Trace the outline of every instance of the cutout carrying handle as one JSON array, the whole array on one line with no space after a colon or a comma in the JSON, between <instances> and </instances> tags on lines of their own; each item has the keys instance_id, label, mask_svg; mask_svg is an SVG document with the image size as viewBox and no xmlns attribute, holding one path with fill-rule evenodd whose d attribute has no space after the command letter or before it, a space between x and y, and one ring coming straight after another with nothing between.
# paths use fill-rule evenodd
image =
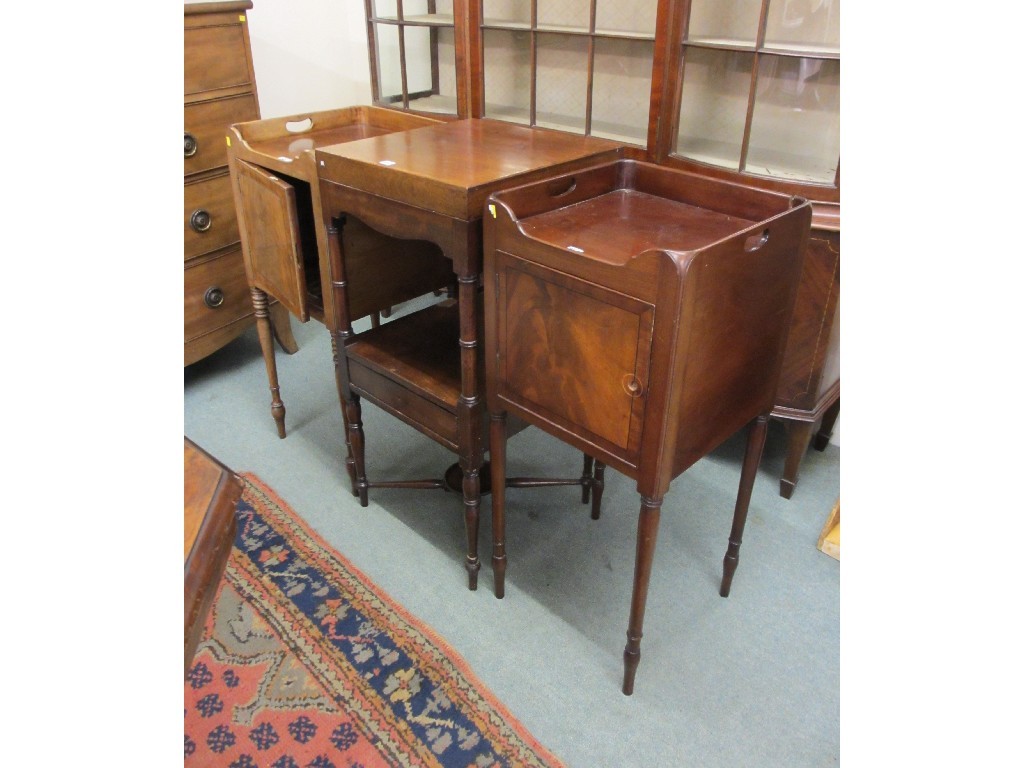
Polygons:
<instances>
[{"instance_id":1,"label":"cutout carrying handle","mask_svg":"<svg viewBox=\"0 0 1024 768\"><path fill-rule=\"evenodd\" d=\"M760 233L754 233L747 237L744 243L744 250L747 252L754 252L760 249L768 242L770 233L768 228L766 228Z\"/></svg>"},{"instance_id":2,"label":"cutout carrying handle","mask_svg":"<svg viewBox=\"0 0 1024 768\"><path fill-rule=\"evenodd\" d=\"M305 119L285 122L285 129L292 133L304 133L310 131L313 126L313 120L309 117L303 118Z\"/></svg>"}]
</instances>

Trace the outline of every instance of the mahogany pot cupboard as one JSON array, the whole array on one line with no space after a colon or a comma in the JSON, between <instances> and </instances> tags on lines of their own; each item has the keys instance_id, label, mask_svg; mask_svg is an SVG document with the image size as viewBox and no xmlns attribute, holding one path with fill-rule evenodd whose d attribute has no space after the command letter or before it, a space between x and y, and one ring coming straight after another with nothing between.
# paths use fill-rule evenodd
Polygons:
<instances>
[{"instance_id":1,"label":"mahogany pot cupboard","mask_svg":"<svg viewBox=\"0 0 1024 768\"><path fill-rule=\"evenodd\" d=\"M285 407L280 393L271 325L264 309L273 297L302 323L312 318L326 324L334 316L325 225L321 217L318 176L314 158L316 148L439 123L434 119L366 105L334 110L238 123L229 127L227 134L228 156L246 271L271 393L271 410L280 437L285 438ZM418 296L435 284L444 285L450 281L451 267L440 255L432 258L428 274L412 273L399 285L390 281L385 299L379 302L380 274L391 274L395 259L415 246L398 247L393 240L369 228L353 226L346 229L346 248L354 281L353 320L373 313L370 304L386 307Z\"/></svg>"},{"instance_id":2,"label":"mahogany pot cupboard","mask_svg":"<svg viewBox=\"0 0 1024 768\"><path fill-rule=\"evenodd\" d=\"M477 549L479 513L487 439L482 350L483 296L480 289L483 203L490 192L619 156L619 147L612 142L560 132L536 130L496 120L459 120L316 149L322 217L327 227L334 319L329 324L335 340L336 371L355 474L353 489L365 506L369 487L452 488L462 492L467 539L465 564L471 590L476 588L480 564ZM368 481L360 401L364 398L456 453L459 462L442 479ZM385 272L374 270L378 291L356 291L359 260L350 261L345 232L351 226L366 227L398 241L405 253ZM353 332L352 320L363 311L377 311L392 303L387 286L419 283L421 291L454 284L454 297L360 334ZM588 455L580 479L543 481L520 480L522 485L581 484L585 495L601 472ZM438 257L447 261L447 274L440 274L433 268Z\"/></svg>"},{"instance_id":3,"label":"mahogany pot cupboard","mask_svg":"<svg viewBox=\"0 0 1024 768\"><path fill-rule=\"evenodd\" d=\"M752 488L761 455L800 277L811 212L807 200L629 160L592 166L491 195L484 221L484 273L488 407L491 419L492 557L496 595L503 596L507 560L504 541L506 413L535 425L634 479L641 498L633 591L625 654L624 693L631 695L640 654L643 619L662 502L673 479L747 424L750 429L721 585L721 596L728 596L736 565Z\"/></svg>"}]
</instances>

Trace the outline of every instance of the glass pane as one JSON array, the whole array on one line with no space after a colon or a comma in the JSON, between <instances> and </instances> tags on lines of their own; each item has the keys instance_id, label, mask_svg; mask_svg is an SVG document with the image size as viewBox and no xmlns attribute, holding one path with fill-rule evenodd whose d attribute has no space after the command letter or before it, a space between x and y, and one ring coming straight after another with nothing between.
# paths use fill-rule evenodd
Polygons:
<instances>
[{"instance_id":1,"label":"glass pane","mask_svg":"<svg viewBox=\"0 0 1024 768\"><path fill-rule=\"evenodd\" d=\"M377 18L385 17L390 18L397 18L397 0L374 0L374 13Z\"/></svg>"},{"instance_id":2,"label":"glass pane","mask_svg":"<svg viewBox=\"0 0 1024 768\"><path fill-rule=\"evenodd\" d=\"M652 42L622 39L598 38L595 42L594 72L591 135L637 144L646 145L654 46Z\"/></svg>"},{"instance_id":3,"label":"glass pane","mask_svg":"<svg viewBox=\"0 0 1024 768\"><path fill-rule=\"evenodd\" d=\"M513 26L529 28L531 24L531 0L482 0L482 11L483 24L488 25Z\"/></svg>"},{"instance_id":4,"label":"glass pane","mask_svg":"<svg viewBox=\"0 0 1024 768\"><path fill-rule=\"evenodd\" d=\"M590 0L537 0L537 28L555 29L584 32L590 32Z\"/></svg>"},{"instance_id":5,"label":"glass pane","mask_svg":"<svg viewBox=\"0 0 1024 768\"><path fill-rule=\"evenodd\" d=\"M839 61L762 55L759 65L758 84L745 171L755 174L828 183L834 182L839 156L840 70Z\"/></svg>"},{"instance_id":6,"label":"glass pane","mask_svg":"<svg viewBox=\"0 0 1024 768\"><path fill-rule=\"evenodd\" d=\"M657 0L597 0L595 31L619 34L626 34L654 38L656 28Z\"/></svg>"},{"instance_id":7,"label":"glass pane","mask_svg":"<svg viewBox=\"0 0 1024 768\"><path fill-rule=\"evenodd\" d=\"M803 51L839 53L839 21L840 15L839 0L771 0L766 28L765 47Z\"/></svg>"},{"instance_id":8,"label":"glass pane","mask_svg":"<svg viewBox=\"0 0 1024 768\"><path fill-rule=\"evenodd\" d=\"M404 31L407 71L407 85L409 92L409 105L412 109L453 114L457 113L457 100L455 78L454 30L450 27L429 27L405 26Z\"/></svg>"},{"instance_id":9,"label":"glass pane","mask_svg":"<svg viewBox=\"0 0 1024 768\"><path fill-rule=\"evenodd\" d=\"M588 38L576 35L538 35L537 46L537 74L536 125L582 133L586 127L585 121L588 83Z\"/></svg>"},{"instance_id":10,"label":"glass pane","mask_svg":"<svg viewBox=\"0 0 1024 768\"><path fill-rule=\"evenodd\" d=\"M530 124L531 72L530 47L531 33L503 30L485 29L484 34L484 111L486 116L494 118Z\"/></svg>"},{"instance_id":11,"label":"glass pane","mask_svg":"<svg viewBox=\"0 0 1024 768\"><path fill-rule=\"evenodd\" d=\"M692 0L687 41L693 41L748 45L753 46L756 42L756 38L762 0Z\"/></svg>"},{"instance_id":12,"label":"glass pane","mask_svg":"<svg viewBox=\"0 0 1024 768\"><path fill-rule=\"evenodd\" d=\"M379 94L382 101L402 103L402 88L400 58L398 26L389 24L374 24L375 32Z\"/></svg>"},{"instance_id":13,"label":"glass pane","mask_svg":"<svg viewBox=\"0 0 1024 768\"><path fill-rule=\"evenodd\" d=\"M686 48L684 52L684 68L678 131L674 152L685 157L738 171L753 67L753 53Z\"/></svg>"}]
</instances>

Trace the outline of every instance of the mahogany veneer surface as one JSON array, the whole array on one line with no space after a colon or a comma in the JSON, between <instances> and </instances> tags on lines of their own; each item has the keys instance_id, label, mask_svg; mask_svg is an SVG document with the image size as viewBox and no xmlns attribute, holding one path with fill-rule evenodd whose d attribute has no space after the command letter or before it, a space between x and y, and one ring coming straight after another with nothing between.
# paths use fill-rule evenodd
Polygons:
<instances>
[{"instance_id":1,"label":"mahogany veneer surface","mask_svg":"<svg viewBox=\"0 0 1024 768\"><path fill-rule=\"evenodd\" d=\"M510 179L605 151L616 154L621 147L614 142L571 134L526 127L487 119L470 119L441 124L417 130L385 135L320 150L317 158L323 162L320 171L323 178L332 179L358 178L358 187L362 191L422 208L427 200L432 211L464 220L481 218L484 200L490 192L509 186Z\"/></svg>"}]
</instances>

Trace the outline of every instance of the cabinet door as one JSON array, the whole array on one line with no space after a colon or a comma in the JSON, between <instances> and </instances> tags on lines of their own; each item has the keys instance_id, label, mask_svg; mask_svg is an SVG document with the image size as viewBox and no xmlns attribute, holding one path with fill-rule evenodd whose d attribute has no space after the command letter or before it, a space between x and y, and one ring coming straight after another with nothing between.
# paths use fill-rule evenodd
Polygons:
<instances>
[{"instance_id":1,"label":"cabinet door","mask_svg":"<svg viewBox=\"0 0 1024 768\"><path fill-rule=\"evenodd\" d=\"M292 313L304 323L309 319L302 241L296 202L295 188L261 168L240 160L236 162L239 213L245 237L247 263L254 285L275 297Z\"/></svg>"},{"instance_id":2,"label":"cabinet door","mask_svg":"<svg viewBox=\"0 0 1024 768\"><path fill-rule=\"evenodd\" d=\"M639 450L647 388L654 308L636 299L499 252L499 311L498 327L500 395L549 421L554 426L582 436L628 462L635 463Z\"/></svg>"}]
</instances>

